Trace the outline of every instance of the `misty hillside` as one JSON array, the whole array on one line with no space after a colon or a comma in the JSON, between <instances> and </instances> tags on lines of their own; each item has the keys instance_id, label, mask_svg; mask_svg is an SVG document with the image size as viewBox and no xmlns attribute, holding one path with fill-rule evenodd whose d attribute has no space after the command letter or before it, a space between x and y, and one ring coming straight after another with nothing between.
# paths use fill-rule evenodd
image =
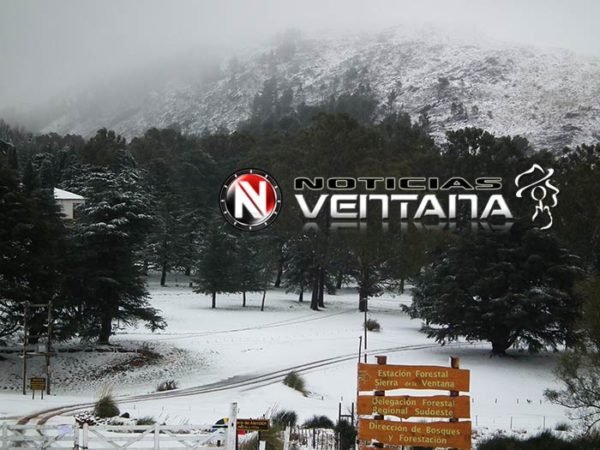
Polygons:
<instances>
[{"instance_id":1,"label":"misty hillside","mask_svg":"<svg viewBox=\"0 0 600 450\"><path fill-rule=\"evenodd\" d=\"M384 33L347 37L306 38L288 32L271 46L229 60L221 65L217 73L193 79L180 76L148 88L130 79L127 96L116 84L75 97L62 104L61 113L54 112L43 126L43 131L89 135L102 126L111 128L128 137L141 134L150 127L167 127L177 123L185 133L195 133L224 126L231 130L252 114L255 95L267 89L270 95L280 99L284 96L290 105L322 103L332 96L359 91L371 93L378 99L377 116L396 110L408 112L414 120L428 120L434 137L442 140L445 130L470 126L482 127L497 134L523 135L539 147L558 148L562 146L600 140L600 60L581 57L564 50L545 50L494 43L460 39L429 30L407 34L399 28Z\"/></svg>"}]
</instances>

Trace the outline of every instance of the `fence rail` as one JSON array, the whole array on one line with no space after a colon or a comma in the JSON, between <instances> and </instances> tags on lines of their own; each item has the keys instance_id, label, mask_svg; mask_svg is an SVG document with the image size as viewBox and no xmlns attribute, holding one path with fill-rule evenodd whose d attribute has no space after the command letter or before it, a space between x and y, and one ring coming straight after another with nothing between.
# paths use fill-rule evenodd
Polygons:
<instances>
[{"instance_id":1,"label":"fence rail","mask_svg":"<svg viewBox=\"0 0 600 450\"><path fill-rule=\"evenodd\" d=\"M218 447L225 444L226 436L224 430L218 430L214 432L199 432L200 427L188 425L175 426L157 425L103 425L89 426L85 423L81 429L75 425L12 425L4 422L1 429L1 440L0 450L21 450L25 449L48 450L85 450L89 449L100 450L131 449L176 450L184 449L195 450Z\"/></svg>"}]
</instances>

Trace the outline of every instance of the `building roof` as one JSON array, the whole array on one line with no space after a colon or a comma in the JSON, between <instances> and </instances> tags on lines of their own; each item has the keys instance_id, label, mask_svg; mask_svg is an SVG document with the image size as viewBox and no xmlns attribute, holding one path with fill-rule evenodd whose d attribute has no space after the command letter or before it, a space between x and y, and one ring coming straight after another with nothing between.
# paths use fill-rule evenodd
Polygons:
<instances>
[{"instance_id":1,"label":"building roof","mask_svg":"<svg viewBox=\"0 0 600 450\"><path fill-rule=\"evenodd\" d=\"M78 200L83 201L86 199L85 198L79 195L63 190L55 188L54 189L54 198L57 200Z\"/></svg>"}]
</instances>

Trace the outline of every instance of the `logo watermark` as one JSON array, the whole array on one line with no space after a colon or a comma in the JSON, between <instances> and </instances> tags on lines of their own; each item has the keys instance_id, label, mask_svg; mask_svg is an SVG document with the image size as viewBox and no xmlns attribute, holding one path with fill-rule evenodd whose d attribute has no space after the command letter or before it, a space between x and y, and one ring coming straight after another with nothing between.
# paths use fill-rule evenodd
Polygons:
<instances>
[{"instance_id":1,"label":"logo watermark","mask_svg":"<svg viewBox=\"0 0 600 450\"><path fill-rule=\"evenodd\" d=\"M436 227L452 230L459 224L469 224L470 227L506 231L513 225L514 216L502 192L503 182L502 177L484 176L468 180L459 176L443 179L432 177L296 177L293 182L294 196L299 211L305 222L305 229L319 229L319 222L333 229L365 229L367 223L379 223L386 230L391 222L397 222L403 230L408 221L418 227ZM259 231L270 225L279 215L282 204L281 191L275 179L265 171L258 169L243 169L232 174L223 184L220 194L221 211L228 222L239 229L247 231ZM553 169L545 169L534 163L531 168L515 177L514 182L517 188L516 197L521 198L528 194L536 203L532 218L543 231L553 225L551 209L557 205L559 189L551 183L550 179L554 173Z\"/></svg>"},{"instance_id":2,"label":"logo watermark","mask_svg":"<svg viewBox=\"0 0 600 450\"><path fill-rule=\"evenodd\" d=\"M537 202L532 218L532 222L539 218L546 224L539 228L543 230L550 228L553 223L553 217L550 209L558 205L558 195L560 190L549 181L554 173L554 169L544 170L539 164L533 164L531 168L515 177L515 185L519 188L516 194L516 198L522 198L525 193L528 193L532 199ZM533 175L533 181L529 180L525 184L522 180L530 175ZM548 204L543 203L549 195L550 196ZM545 214L547 218L541 218ZM521 187L522 183L526 185Z\"/></svg>"},{"instance_id":3,"label":"logo watermark","mask_svg":"<svg viewBox=\"0 0 600 450\"><path fill-rule=\"evenodd\" d=\"M275 179L267 173L259 169L242 169L230 175L221 188L219 202L222 214L229 223L240 230L249 231L258 231L267 227L278 217L282 205L280 189Z\"/></svg>"}]
</instances>

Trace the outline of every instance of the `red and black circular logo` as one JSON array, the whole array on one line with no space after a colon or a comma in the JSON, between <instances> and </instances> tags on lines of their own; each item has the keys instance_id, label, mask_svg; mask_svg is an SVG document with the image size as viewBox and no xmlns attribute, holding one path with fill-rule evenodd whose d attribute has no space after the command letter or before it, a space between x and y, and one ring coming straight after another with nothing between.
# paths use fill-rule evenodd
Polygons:
<instances>
[{"instance_id":1,"label":"red and black circular logo","mask_svg":"<svg viewBox=\"0 0 600 450\"><path fill-rule=\"evenodd\" d=\"M219 201L221 210L227 221L238 229L249 231L257 231L263 229L272 223L277 217L281 209L281 192L275 179L267 173L259 169L244 169L236 172L227 179L221 188Z\"/></svg>"}]
</instances>

